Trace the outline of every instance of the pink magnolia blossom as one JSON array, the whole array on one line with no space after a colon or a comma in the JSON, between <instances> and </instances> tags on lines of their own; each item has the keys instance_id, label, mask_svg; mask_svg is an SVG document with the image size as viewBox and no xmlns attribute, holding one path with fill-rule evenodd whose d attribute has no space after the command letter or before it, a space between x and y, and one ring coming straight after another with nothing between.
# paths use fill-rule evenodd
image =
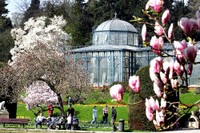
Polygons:
<instances>
[{"instance_id":1,"label":"pink magnolia blossom","mask_svg":"<svg viewBox=\"0 0 200 133\"><path fill-rule=\"evenodd\" d=\"M156 111L156 121L159 127L162 121L163 123L164 121L164 117L163 119L164 114L163 116L162 111L160 112Z\"/></svg>"},{"instance_id":2,"label":"pink magnolia blossom","mask_svg":"<svg viewBox=\"0 0 200 133\"><path fill-rule=\"evenodd\" d=\"M155 57L154 59L150 61L150 70L154 72L152 73L159 73L161 71L162 67L162 58L160 57Z\"/></svg>"},{"instance_id":3,"label":"pink magnolia blossom","mask_svg":"<svg viewBox=\"0 0 200 133\"><path fill-rule=\"evenodd\" d=\"M198 28L198 25L197 20L193 19L190 19L190 32L194 33L194 31L195 33Z\"/></svg>"},{"instance_id":4,"label":"pink magnolia blossom","mask_svg":"<svg viewBox=\"0 0 200 133\"><path fill-rule=\"evenodd\" d=\"M145 23L142 28L142 32L141 33L143 42L146 42L147 30Z\"/></svg>"},{"instance_id":5,"label":"pink magnolia blossom","mask_svg":"<svg viewBox=\"0 0 200 133\"><path fill-rule=\"evenodd\" d=\"M175 71L178 76L182 76L184 72L183 66L176 60L173 66L173 67Z\"/></svg>"},{"instance_id":6,"label":"pink magnolia blossom","mask_svg":"<svg viewBox=\"0 0 200 133\"><path fill-rule=\"evenodd\" d=\"M152 96L151 96L149 100L149 104L150 104L152 110L154 111L159 109L159 105L158 100L154 100Z\"/></svg>"},{"instance_id":7,"label":"pink magnolia blossom","mask_svg":"<svg viewBox=\"0 0 200 133\"><path fill-rule=\"evenodd\" d=\"M176 58L177 60L180 64L184 64L186 60L184 59L186 59L185 54L180 52L179 54L176 54Z\"/></svg>"},{"instance_id":8,"label":"pink magnolia blossom","mask_svg":"<svg viewBox=\"0 0 200 133\"><path fill-rule=\"evenodd\" d=\"M170 80L171 82L171 86L174 90L175 89L178 87L178 83L179 84L177 79L172 79Z\"/></svg>"},{"instance_id":9,"label":"pink magnolia blossom","mask_svg":"<svg viewBox=\"0 0 200 133\"><path fill-rule=\"evenodd\" d=\"M188 35L190 32L190 20L187 18L183 17L183 19L182 17L178 23L179 26L184 32L185 33Z\"/></svg>"},{"instance_id":10,"label":"pink magnolia blossom","mask_svg":"<svg viewBox=\"0 0 200 133\"><path fill-rule=\"evenodd\" d=\"M200 18L197 19L198 30L200 30Z\"/></svg>"},{"instance_id":11,"label":"pink magnolia blossom","mask_svg":"<svg viewBox=\"0 0 200 133\"><path fill-rule=\"evenodd\" d=\"M157 38L156 36L153 36L150 41L150 45L153 50L155 54L160 55L161 53L161 52L164 42L162 37Z\"/></svg>"},{"instance_id":12,"label":"pink magnolia blossom","mask_svg":"<svg viewBox=\"0 0 200 133\"><path fill-rule=\"evenodd\" d=\"M154 115L151 109L147 108L146 109L146 116L149 121L152 121L154 117Z\"/></svg>"},{"instance_id":13,"label":"pink magnolia blossom","mask_svg":"<svg viewBox=\"0 0 200 133\"><path fill-rule=\"evenodd\" d=\"M195 61L195 57L196 59L198 49L196 45L192 45L190 42L189 44L185 51L185 54L190 63L194 63Z\"/></svg>"},{"instance_id":14,"label":"pink magnolia blossom","mask_svg":"<svg viewBox=\"0 0 200 133\"><path fill-rule=\"evenodd\" d=\"M164 93L163 96L164 99L168 98L167 97L166 93Z\"/></svg>"},{"instance_id":15,"label":"pink magnolia blossom","mask_svg":"<svg viewBox=\"0 0 200 133\"><path fill-rule=\"evenodd\" d=\"M173 35L173 27L174 29L173 24L172 22L168 30L168 38L171 39L172 39Z\"/></svg>"},{"instance_id":16,"label":"pink magnolia blossom","mask_svg":"<svg viewBox=\"0 0 200 133\"><path fill-rule=\"evenodd\" d=\"M27 109L32 109L34 107L38 105L43 106L45 106L50 103L57 104L58 102L58 97L55 92L53 92L50 88L45 82L37 81L35 82L34 82L30 85L27 87L25 87L26 91L24 96L21 97L23 102L27 104L26 105Z\"/></svg>"},{"instance_id":17,"label":"pink magnolia blossom","mask_svg":"<svg viewBox=\"0 0 200 133\"><path fill-rule=\"evenodd\" d=\"M159 98L160 96L161 98L162 94L161 90L163 87L161 83L158 83L154 82L153 85L153 89L155 93Z\"/></svg>"},{"instance_id":18,"label":"pink magnolia blossom","mask_svg":"<svg viewBox=\"0 0 200 133\"><path fill-rule=\"evenodd\" d=\"M188 75L191 75L193 70L193 64L188 64L188 70L187 68Z\"/></svg>"},{"instance_id":19,"label":"pink magnolia blossom","mask_svg":"<svg viewBox=\"0 0 200 133\"><path fill-rule=\"evenodd\" d=\"M161 106L159 107L164 108L166 108L167 104L166 100L163 98L161 98Z\"/></svg>"},{"instance_id":20,"label":"pink magnolia blossom","mask_svg":"<svg viewBox=\"0 0 200 133\"><path fill-rule=\"evenodd\" d=\"M121 102L123 99L124 91L122 85L118 84L114 85L110 88L110 93L111 97L112 97L118 101L119 102Z\"/></svg>"},{"instance_id":21,"label":"pink magnolia blossom","mask_svg":"<svg viewBox=\"0 0 200 133\"><path fill-rule=\"evenodd\" d=\"M163 0L149 0L147 3L146 8L147 10L150 6L155 12L160 13L162 11L163 5L164 4Z\"/></svg>"},{"instance_id":22,"label":"pink magnolia blossom","mask_svg":"<svg viewBox=\"0 0 200 133\"><path fill-rule=\"evenodd\" d=\"M161 72L160 73L160 77L163 83L166 84L168 79L167 78L165 73Z\"/></svg>"},{"instance_id":23,"label":"pink magnolia blossom","mask_svg":"<svg viewBox=\"0 0 200 133\"><path fill-rule=\"evenodd\" d=\"M181 52L183 52L187 47L187 42L184 40L180 41L182 42L178 41L174 41L174 43L173 44L175 49Z\"/></svg>"},{"instance_id":24,"label":"pink magnolia blossom","mask_svg":"<svg viewBox=\"0 0 200 133\"><path fill-rule=\"evenodd\" d=\"M172 60L167 60L163 62L163 70L164 70L166 75L168 79L172 79L173 78L173 74L174 70L173 67L174 61Z\"/></svg>"},{"instance_id":25,"label":"pink magnolia blossom","mask_svg":"<svg viewBox=\"0 0 200 133\"><path fill-rule=\"evenodd\" d=\"M170 12L167 8L167 10L165 10L162 16L162 22L164 26L168 21L170 17Z\"/></svg>"},{"instance_id":26,"label":"pink magnolia blossom","mask_svg":"<svg viewBox=\"0 0 200 133\"><path fill-rule=\"evenodd\" d=\"M152 67L150 67L149 70L150 77L151 81L154 81L157 77L157 75L154 71Z\"/></svg>"},{"instance_id":27,"label":"pink magnolia blossom","mask_svg":"<svg viewBox=\"0 0 200 133\"><path fill-rule=\"evenodd\" d=\"M146 98L145 100L145 104L146 108L150 108L149 109L151 108L151 103L150 105L149 99Z\"/></svg>"},{"instance_id":28,"label":"pink magnolia blossom","mask_svg":"<svg viewBox=\"0 0 200 133\"><path fill-rule=\"evenodd\" d=\"M157 35L161 36L164 32L163 29L159 24L159 23L156 22L154 27L154 31Z\"/></svg>"},{"instance_id":29,"label":"pink magnolia blossom","mask_svg":"<svg viewBox=\"0 0 200 133\"><path fill-rule=\"evenodd\" d=\"M133 90L134 92L138 93L140 90L140 81L139 76L137 76L133 75L135 76L130 76L129 81L129 85Z\"/></svg>"},{"instance_id":30,"label":"pink magnolia blossom","mask_svg":"<svg viewBox=\"0 0 200 133\"><path fill-rule=\"evenodd\" d=\"M190 35L190 34L195 32L198 28L197 20L193 19L186 18L184 17L183 19L182 17L178 23L179 27L183 30L186 35Z\"/></svg>"}]
</instances>

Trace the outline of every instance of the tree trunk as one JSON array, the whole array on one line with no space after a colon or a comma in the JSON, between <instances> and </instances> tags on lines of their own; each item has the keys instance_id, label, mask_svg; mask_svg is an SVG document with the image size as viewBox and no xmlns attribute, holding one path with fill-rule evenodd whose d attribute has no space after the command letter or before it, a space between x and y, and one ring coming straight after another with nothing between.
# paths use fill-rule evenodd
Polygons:
<instances>
[{"instance_id":1,"label":"tree trunk","mask_svg":"<svg viewBox=\"0 0 200 133\"><path fill-rule=\"evenodd\" d=\"M63 104L62 98L60 94L57 94L58 98L58 102L61 113L61 116L65 116L65 114Z\"/></svg>"}]
</instances>

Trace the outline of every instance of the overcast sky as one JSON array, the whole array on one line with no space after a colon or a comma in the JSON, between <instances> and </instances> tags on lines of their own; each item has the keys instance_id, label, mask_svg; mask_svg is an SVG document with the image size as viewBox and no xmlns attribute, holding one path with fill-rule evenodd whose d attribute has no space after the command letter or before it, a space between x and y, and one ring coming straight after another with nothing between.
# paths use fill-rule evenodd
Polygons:
<instances>
[{"instance_id":1,"label":"overcast sky","mask_svg":"<svg viewBox=\"0 0 200 133\"><path fill-rule=\"evenodd\" d=\"M20 12L19 9L23 7L20 6L23 6L23 3L27 3L29 6L31 2L31 0L7 0L8 5L7 6L6 8L10 11L9 12L8 16L11 17L11 14L15 12ZM41 3L44 1L49 1L47 0L40 0L40 4Z\"/></svg>"}]
</instances>

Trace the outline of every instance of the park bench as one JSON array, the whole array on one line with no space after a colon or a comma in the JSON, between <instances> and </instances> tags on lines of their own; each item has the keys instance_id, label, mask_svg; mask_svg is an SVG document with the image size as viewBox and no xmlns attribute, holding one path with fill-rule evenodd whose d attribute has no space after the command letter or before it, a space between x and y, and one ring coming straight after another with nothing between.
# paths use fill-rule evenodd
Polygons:
<instances>
[{"instance_id":1,"label":"park bench","mask_svg":"<svg viewBox=\"0 0 200 133\"><path fill-rule=\"evenodd\" d=\"M27 125L29 121L29 119L15 118L0 118L0 124L4 124L3 125L4 128L6 124L15 124L22 125L24 129L24 125Z\"/></svg>"}]
</instances>

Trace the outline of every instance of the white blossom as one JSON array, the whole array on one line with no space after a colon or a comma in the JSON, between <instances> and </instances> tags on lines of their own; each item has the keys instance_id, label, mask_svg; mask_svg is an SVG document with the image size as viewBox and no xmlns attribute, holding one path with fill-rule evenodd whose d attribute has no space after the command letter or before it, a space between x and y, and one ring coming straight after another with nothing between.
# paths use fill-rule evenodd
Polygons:
<instances>
[{"instance_id":1,"label":"white blossom","mask_svg":"<svg viewBox=\"0 0 200 133\"><path fill-rule=\"evenodd\" d=\"M71 39L71 36L64 31L63 32L63 28L66 24L66 21L64 20L62 16L53 16L55 17L49 19L48 24L46 22L47 17L42 16L42 17L35 18L31 18L26 22L24 24L24 28L15 28L11 30L11 34L14 40L14 46L10 51L10 52L12 56L11 61L9 61L10 66L11 65L14 63L11 63L17 61L17 57L21 55L26 52L29 52L35 48L35 46L42 44L46 45L48 47L54 48L55 50L59 50L63 45L67 45L67 41Z\"/></svg>"}]
</instances>

